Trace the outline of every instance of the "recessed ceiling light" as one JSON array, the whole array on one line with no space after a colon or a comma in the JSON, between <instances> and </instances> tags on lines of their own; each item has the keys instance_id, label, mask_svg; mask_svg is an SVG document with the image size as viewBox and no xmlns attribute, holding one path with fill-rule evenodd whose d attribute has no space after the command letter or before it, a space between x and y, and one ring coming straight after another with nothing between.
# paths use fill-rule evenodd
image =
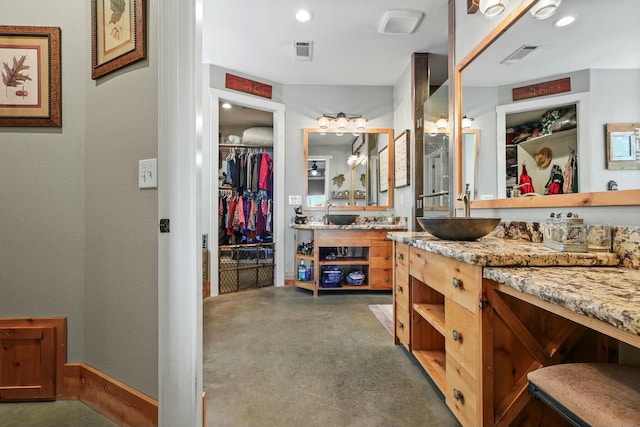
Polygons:
<instances>
[{"instance_id":1,"label":"recessed ceiling light","mask_svg":"<svg viewBox=\"0 0 640 427\"><path fill-rule=\"evenodd\" d=\"M295 17L296 15L296 20L300 22L305 22L309 21L312 17L312 13L307 10L302 9L298 11L297 11Z\"/></svg>"},{"instance_id":2,"label":"recessed ceiling light","mask_svg":"<svg viewBox=\"0 0 640 427\"><path fill-rule=\"evenodd\" d=\"M566 16L557 20L554 24L554 26L558 27L562 27L567 26L571 24L577 19L573 16Z\"/></svg>"},{"instance_id":3,"label":"recessed ceiling light","mask_svg":"<svg viewBox=\"0 0 640 427\"><path fill-rule=\"evenodd\" d=\"M226 102L225 101L222 105L223 108L226 109L231 109L232 107L230 103Z\"/></svg>"}]
</instances>

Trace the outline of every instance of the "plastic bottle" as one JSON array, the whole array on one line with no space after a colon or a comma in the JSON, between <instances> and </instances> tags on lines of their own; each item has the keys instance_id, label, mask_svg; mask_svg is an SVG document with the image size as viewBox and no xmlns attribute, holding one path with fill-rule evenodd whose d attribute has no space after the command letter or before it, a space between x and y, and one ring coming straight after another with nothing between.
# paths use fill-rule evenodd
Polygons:
<instances>
[{"instance_id":1,"label":"plastic bottle","mask_svg":"<svg viewBox=\"0 0 640 427\"><path fill-rule=\"evenodd\" d=\"M299 264L297 272L297 277L299 281L303 281L306 280L306 272L307 270L303 260L301 258L300 262L300 266Z\"/></svg>"}]
</instances>

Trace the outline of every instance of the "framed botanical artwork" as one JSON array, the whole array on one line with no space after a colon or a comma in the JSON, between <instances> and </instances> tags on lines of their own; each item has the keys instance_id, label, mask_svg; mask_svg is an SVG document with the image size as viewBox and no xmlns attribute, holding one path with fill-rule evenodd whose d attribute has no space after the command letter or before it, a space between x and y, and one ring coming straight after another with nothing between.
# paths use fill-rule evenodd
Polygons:
<instances>
[{"instance_id":1,"label":"framed botanical artwork","mask_svg":"<svg viewBox=\"0 0 640 427\"><path fill-rule=\"evenodd\" d=\"M92 48L92 78L97 79L126 66L146 58L146 16L144 0L91 0Z\"/></svg>"},{"instance_id":2,"label":"framed botanical artwork","mask_svg":"<svg viewBox=\"0 0 640 427\"><path fill-rule=\"evenodd\" d=\"M0 26L0 73L2 77L2 86L0 86L0 126L57 127L62 126L61 111L61 29L56 27Z\"/></svg>"},{"instance_id":3,"label":"framed botanical artwork","mask_svg":"<svg viewBox=\"0 0 640 427\"><path fill-rule=\"evenodd\" d=\"M410 182L409 148L409 130L406 130L394 140L394 187L396 188L408 186Z\"/></svg>"}]
</instances>

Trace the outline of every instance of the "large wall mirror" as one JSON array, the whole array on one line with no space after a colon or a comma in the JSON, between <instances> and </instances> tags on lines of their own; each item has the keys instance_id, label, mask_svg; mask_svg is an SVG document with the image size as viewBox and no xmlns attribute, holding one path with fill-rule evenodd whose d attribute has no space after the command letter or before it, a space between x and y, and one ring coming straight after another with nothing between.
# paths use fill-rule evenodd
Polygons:
<instances>
[{"instance_id":1,"label":"large wall mirror","mask_svg":"<svg viewBox=\"0 0 640 427\"><path fill-rule=\"evenodd\" d=\"M610 123L637 123L640 119L640 55L635 54L640 43L640 32L636 29L640 18L640 3L636 0L618 0L611 2L596 0L563 0L554 16L545 20L535 19L529 11L538 1L523 0L455 68L455 92L461 94L454 99L455 133L460 135L462 115L474 116L474 126L482 131L483 137L478 154L481 167L475 193L490 196L495 200L475 200L471 206L482 208L619 205L639 204L640 198L640 170L616 170L607 166L606 125ZM548 114L562 116L568 111L574 124L558 131L551 140L537 140L533 138L547 135ZM556 172L569 178L565 172L569 164L576 164L570 179L575 182L570 195L567 188L560 194L547 190ZM526 197L519 190L523 173L534 176L534 192ZM560 27L554 25L557 20L568 15L577 17L571 25ZM458 150L456 159L459 174L463 168L463 157ZM535 135L535 123L543 123L544 135ZM458 175L456 192L462 191L464 183ZM610 181L615 182L619 191L607 191ZM458 137L457 150L461 149L462 139ZM532 135L526 136L528 124ZM478 14L473 19L486 19Z\"/></svg>"},{"instance_id":2,"label":"large wall mirror","mask_svg":"<svg viewBox=\"0 0 640 427\"><path fill-rule=\"evenodd\" d=\"M324 209L329 202L332 206L330 210L383 210L393 207L393 185L392 181L393 161L393 129L383 128L370 128L358 134L333 132L314 128L304 129L304 165L307 172L305 176L306 184L306 193L304 197L304 204L307 209Z\"/></svg>"}]
</instances>

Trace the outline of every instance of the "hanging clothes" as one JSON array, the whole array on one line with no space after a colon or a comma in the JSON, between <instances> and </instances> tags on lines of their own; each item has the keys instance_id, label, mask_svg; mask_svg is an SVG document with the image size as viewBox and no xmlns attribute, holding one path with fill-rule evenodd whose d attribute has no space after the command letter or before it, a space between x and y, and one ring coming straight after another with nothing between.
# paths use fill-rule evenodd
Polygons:
<instances>
[{"instance_id":1,"label":"hanging clothes","mask_svg":"<svg viewBox=\"0 0 640 427\"><path fill-rule=\"evenodd\" d=\"M562 170L560 166L554 164L550 173L549 179L545 187L545 194L550 195L559 194L563 194L564 177Z\"/></svg>"},{"instance_id":2,"label":"hanging clothes","mask_svg":"<svg viewBox=\"0 0 640 427\"><path fill-rule=\"evenodd\" d=\"M564 193L573 193L573 180L574 156L572 152L568 157L568 158L563 175L564 181L563 185L563 189Z\"/></svg>"},{"instance_id":3,"label":"hanging clothes","mask_svg":"<svg viewBox=\"0 0 640 427\"><path fill-rule=\"evenodd\" d=\"M262 153L262 157L261 162L259 173L259 189L262 190L271 191L272 169L272 160L268 153Z\"/></svg>"},{"instance_id":4,"label":"hanging clothes","mask_svg":"<svg viewBox=\"0 0 640 427\"><path fill-rule=\"evenodd\" d=\"M572 185L572 193L578 193L578 160L577 156L574 154L572 155L573 159L573 164L572 168L573 172Z\"/></svg>"},{"instance_id":5,"label":"hanging clothes","mask_svg":"<svg viewBox=\"0 0 640 427\"><path fill-rule=\"evenodd\" d=\"M520 193L523 194L534 193L535 191L533 186L532 179L528 174L525 163L523 163L522 167L522 171L518 181Z\"/></svg>"}]
</instances>

